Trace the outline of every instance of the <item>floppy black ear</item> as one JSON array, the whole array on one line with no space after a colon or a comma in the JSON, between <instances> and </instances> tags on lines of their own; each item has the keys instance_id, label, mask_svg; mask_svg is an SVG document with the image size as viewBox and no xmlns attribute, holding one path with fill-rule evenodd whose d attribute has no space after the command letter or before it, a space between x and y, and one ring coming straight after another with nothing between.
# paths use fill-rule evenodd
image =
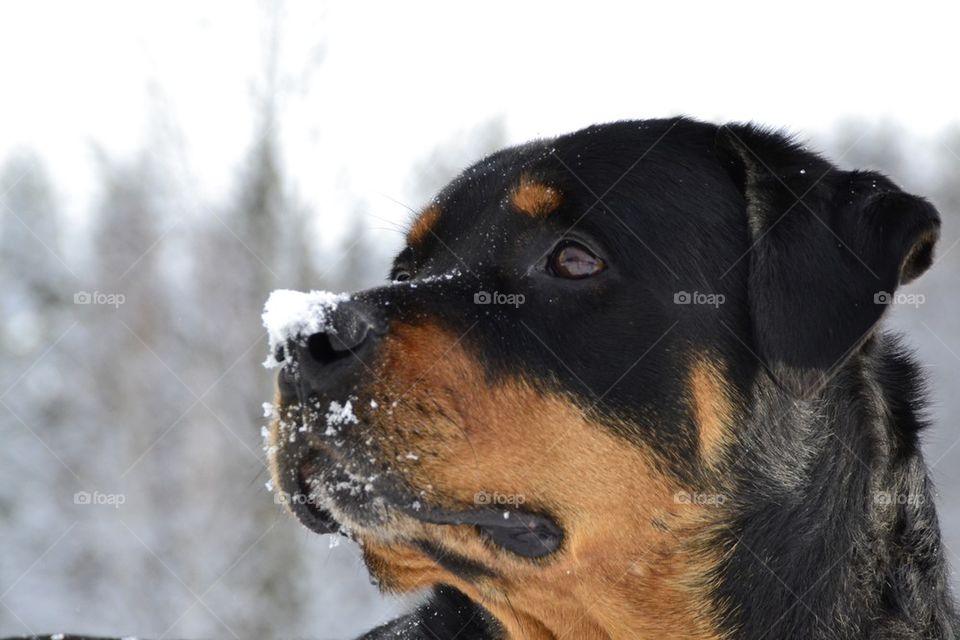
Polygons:
<instances>
[{"instance_id":1,"label":"floppy black ear","mask_svg":"<svg viewBox=\"0 0 960 640\"><path fill-rule=\"evenodd\" d=\"M723 126L718 133L718 154L743 195L751 234L749 292L754 342L761 357L780 382L802 394L815 387L865 341L891 300L898 286L919 276L930 266L941 220L935 208L922 198L904 192L878 172L842 171L783 136L748 125Z\"/></svg>"}]
</instances>

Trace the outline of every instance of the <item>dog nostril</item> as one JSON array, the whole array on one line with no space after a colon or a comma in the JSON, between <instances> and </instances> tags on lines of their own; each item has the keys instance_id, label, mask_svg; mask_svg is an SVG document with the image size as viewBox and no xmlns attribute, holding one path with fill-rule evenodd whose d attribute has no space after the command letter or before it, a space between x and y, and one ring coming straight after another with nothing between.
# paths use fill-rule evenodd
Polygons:
<instances>
[{"instance_id":1,"label":"dog nostril","mask_svg":"<svg viewBox=\"0 0 960 640\"><path fill-rule=\"evenodd\" d=\"M307 343L307 350L313 360L322 365L329 364L341 359L350 355L350 351L342 349L336 349L331 339L332 335L325 333L319 333L309 336Z\"/></svg>"},{"instance_id":2,"label":"dog nostril","mask_svg":"<svg viewBox=\"0 0 960 640\"><path fill-rule=\"evenodd\" d=\"M320 331L309 336L301 347L304 357L316 364L326 366L357 354L359 349L378 331L371 312L356 305L343 303L326 318L326 326Z\"/></svg>"}]
</instances>

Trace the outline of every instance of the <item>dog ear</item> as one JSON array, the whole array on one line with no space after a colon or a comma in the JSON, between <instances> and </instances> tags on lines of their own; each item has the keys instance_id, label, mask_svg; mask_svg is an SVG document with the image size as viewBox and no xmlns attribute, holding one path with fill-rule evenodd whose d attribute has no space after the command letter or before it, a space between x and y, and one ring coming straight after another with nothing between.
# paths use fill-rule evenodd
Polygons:
<instances>
[{"instance_id":1,"label":"dog ear","mask_svg":"<svg viewBox=\"0 0 960 640\"><path fill-rule=\"evenodd\" d=\"M796 393L805 394L819 387L842 362L866 340L899 286L919 276L930 266L941 223L936 209L922 198L903 192L885 176L874 172L843 171L781 135L746 125L733 125L719 128L717 146L719 157L743 195L751 235L748 288L754 340L758 355L779 382Z\"/></svg>"}]
</instances>

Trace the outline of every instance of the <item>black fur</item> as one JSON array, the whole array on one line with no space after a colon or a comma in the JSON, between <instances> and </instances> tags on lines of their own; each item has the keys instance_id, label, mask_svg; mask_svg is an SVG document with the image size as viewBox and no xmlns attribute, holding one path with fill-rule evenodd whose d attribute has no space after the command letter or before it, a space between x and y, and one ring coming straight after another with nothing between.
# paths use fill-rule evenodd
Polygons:
<instances>
[{"instance_id":1,"label":"black fur","mask_svg":"<svg viewBox=\"0 0 960 640\"><path fill-rule=\"evenodd\" d=\"M740 638L952 638L957 626L948 588L932 492L915 435L924 422L918 414L919 375L914 364L890 336L879 335L869 340L814 398L798 401L784 395L766 404L745 427L739 440L743 453L729 474L737 514L714 542L731 552L719 570L718 601L736 602L736 607L722 608L726 628ZM757 393L776 395L771 384Z\"/></svg>"},{"instance_id":2,"label":"black fur","mask_svg":"<svg viewBox=\"0 0 960 640\"><path fill-rule=\"evenodd\" d=\"M442 586L435 588L429 601L420 606L413 612L379 627L362 636L361 640L434 640L441 639L476 640L492 640L501 636L501 629L495 619L457 590Z\"/></svg>"}]
</instances>

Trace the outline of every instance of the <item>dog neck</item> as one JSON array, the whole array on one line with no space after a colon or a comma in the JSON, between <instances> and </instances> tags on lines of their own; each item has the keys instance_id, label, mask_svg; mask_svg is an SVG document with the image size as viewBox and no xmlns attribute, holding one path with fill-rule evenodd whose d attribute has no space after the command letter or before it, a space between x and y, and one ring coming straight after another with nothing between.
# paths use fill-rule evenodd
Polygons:
<instances>
[{"instance_id":1,"label":"dog neck","mask_svg":"<svg viewBox=\"0 0 960 640\"><path fill-rule=\"evenodd\" d=\"M797 402L769 380L758 383L753 412L736 447L745 453L729 470L736 513L723 531L723 543L730 551L722 563L715 601L724 603L724 626L738 638L785 637L875 638L881 628L892 637L952 638L954 620L933 497L916 434L922 428L920 378L917 368L890 337L880 335L869 341L814 397Z\"/></svg>"}]
</instances>

